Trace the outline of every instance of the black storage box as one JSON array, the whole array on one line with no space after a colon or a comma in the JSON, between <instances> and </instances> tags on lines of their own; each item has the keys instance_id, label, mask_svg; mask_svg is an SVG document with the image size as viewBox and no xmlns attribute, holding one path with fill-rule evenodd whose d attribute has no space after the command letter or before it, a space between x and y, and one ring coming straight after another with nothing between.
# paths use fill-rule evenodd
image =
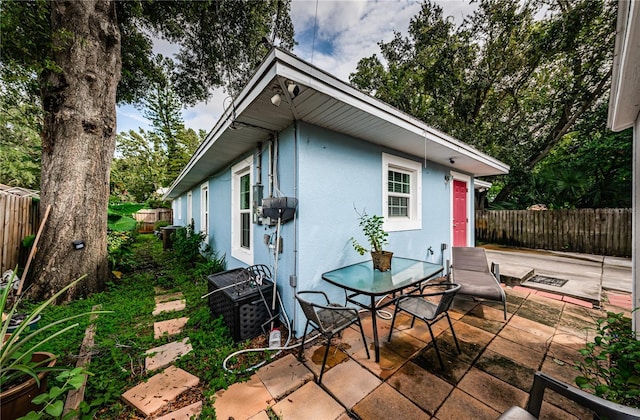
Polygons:
<instances>
[{"instance_id":1,"label":"black storage box","mask_svg":"<svg viewBox=\"0 0 640 420\"><path fill-rule=\"evenodd\" d=\"M212 292L219 289L226 288L209 295L208 300L212 316L216 318L222 315L225 323L230 330L234 341L237 342L253 338L264 332L263 327L269 328L266 324L271 320L270 311L273 293L273 285L271 281L265 280L261 286L244 282L248 277L242 273L244 269L233 269L208 276L208 291ZM277 309L273 314L274 318L277 314Z\"/></svg>"}]
</instances>

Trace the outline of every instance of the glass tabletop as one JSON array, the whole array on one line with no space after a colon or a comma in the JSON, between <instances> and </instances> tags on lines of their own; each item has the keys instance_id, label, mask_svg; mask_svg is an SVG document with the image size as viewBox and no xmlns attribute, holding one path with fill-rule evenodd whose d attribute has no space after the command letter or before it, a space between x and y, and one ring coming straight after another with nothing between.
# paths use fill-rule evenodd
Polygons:
<instances>
[{"instance_id":1,"label":"glass tabletop","mask_svg":"<svg viewBox=\"0 0 640 420\"><path fill-rule=\"evenodd\" d=\"M373 264L371 260L336 269L323 274L322 278L330 283L348 290L368 295L382 295L391 293L425 280L437 274L443 270L442 266L428 262L393 256L390 271L382 272L373 269Z\"/></svg>"}]
</instances>

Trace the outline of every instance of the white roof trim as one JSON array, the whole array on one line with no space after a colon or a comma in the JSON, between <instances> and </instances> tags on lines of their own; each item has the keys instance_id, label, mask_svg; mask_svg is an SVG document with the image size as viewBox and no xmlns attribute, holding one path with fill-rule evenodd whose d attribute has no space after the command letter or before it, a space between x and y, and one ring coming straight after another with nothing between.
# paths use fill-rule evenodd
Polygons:
<instances>
[{"instance_id":1,"label":"white roof trim","mask_svg":"<svg viewBox=\"0 0 640 420\"><path fill-rule=\"evenodd\" d=\"M608 118L608 125L614 131L619 131L632 127L640 111L640 1L619 0L617 22L617 31L615 43L613 69Z\"/></svg>"},{"instance_id":2,"label":"white roof trim","mask_svg":"<svg viewBox=\"0 0 640 420\"><path fill-rule=\"evenodd\" d=\"M468 145L429 126L423 122L394 108L388 104L364 93L324 71L317 68L289 53L278 49L272 49L245 87L225 110L211 131L166 193L164 198L174 198L191 188L197 174L204 175L202 159L212 159L212 151L225 151L225 145L240 144L231 141L230 137L233 121L255 117L257 99L269 91L275 80L290 80L327 98L327 102L340 103L360 112L364 112L379 122L401 130L406 134L405 146L414 151L418 142L431 145L445 151L458 159L476 163L472 165L483 168L484 175L509 173L508 165L481 152ZM209 174L221 169L221 160L218 160ZM214 149L223 135L225 141ZM293 123L293 114L288 119ZM280 123L284 122L280 114ZM265 134L263 129L262 140Z\"/></svg>"}]
</instances>

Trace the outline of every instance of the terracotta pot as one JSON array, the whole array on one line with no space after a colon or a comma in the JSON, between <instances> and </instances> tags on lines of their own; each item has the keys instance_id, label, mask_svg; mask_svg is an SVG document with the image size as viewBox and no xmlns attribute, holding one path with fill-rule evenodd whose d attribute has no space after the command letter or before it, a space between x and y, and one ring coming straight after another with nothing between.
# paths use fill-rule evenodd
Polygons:
<instances>
[{"instance_id":1,"label":"terracotta pot","mask_svg":"<svg viewBox=\"0 0 640 420\"><path fill-rule=\"evenodd\" d=\"M390 270L391 266L391 260L394 253L387 251L382 251L378 252L373 250L371 253L374 268L382 272Z\"/></svg>"},{"instance_id":2,"label":"terracotta pot","mask_svg":"<svg viewBox=\"0 0 640 420\"><path fill-rule=\"evenodd\" d=\"M40 382L40 386L38 386L35 379L30 377L27 381L6 390L0 393L0 418L3 420L14 420L25 415L33 410L38 410L40 407L31 402L36 396L42 393L46 390L46 377L49 372L39 372L38 377ZM40 362L52 358L46 366L51 367L55 366L56 360L53 354L46 352L38 352L33 354L33 361Z\"/></svg>"}]
</instances>

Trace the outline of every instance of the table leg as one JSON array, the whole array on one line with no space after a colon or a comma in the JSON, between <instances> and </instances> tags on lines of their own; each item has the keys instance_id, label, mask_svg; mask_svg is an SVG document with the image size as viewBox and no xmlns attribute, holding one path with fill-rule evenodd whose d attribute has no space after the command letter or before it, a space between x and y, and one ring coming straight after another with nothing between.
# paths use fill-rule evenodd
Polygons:
<instances>
[{"instance_id":1,"label":"table leg","mask_svg":"<svg viewBox=\"0 0 640 420\"><path fill-rule=\"evenodd\" d=\"M374 344L375 362L379 363L380 359L379 341L378 337L376 307L375 297L371 295L371 304L370 309L371 307L372 327L374 340Z\"/></svg>"}]
</instances>

